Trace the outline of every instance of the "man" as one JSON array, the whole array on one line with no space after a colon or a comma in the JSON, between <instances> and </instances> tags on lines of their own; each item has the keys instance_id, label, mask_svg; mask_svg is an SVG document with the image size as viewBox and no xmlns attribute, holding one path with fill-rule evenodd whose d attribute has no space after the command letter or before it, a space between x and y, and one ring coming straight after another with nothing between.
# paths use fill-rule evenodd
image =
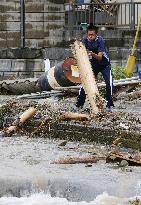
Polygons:
<instances>
[{"instance_id":1,"label":"man","mask_svg":"<svg viewBox=\"0 0 141 205\"><path fill-rule=\"evenodd\" d=\"M111 106L114 106L112 99L113 82L112 81L111 69L110 60L105 46L105 42L104 39L100 36L98 36L98 28L95 26L90 24L87 28L87 37L82 40L82 42L85 46L88 52L88 54L92 67L95 77L97 77L98 73L101 72L103 77L106 84L106 95L105 95L107 103L106 106L106 111L110 112L111 110ZM83 88L81 88L78 95L76 105L77 108L82 108L85 102L86 97L85 92Z\"/></svg>"}]
</instances>

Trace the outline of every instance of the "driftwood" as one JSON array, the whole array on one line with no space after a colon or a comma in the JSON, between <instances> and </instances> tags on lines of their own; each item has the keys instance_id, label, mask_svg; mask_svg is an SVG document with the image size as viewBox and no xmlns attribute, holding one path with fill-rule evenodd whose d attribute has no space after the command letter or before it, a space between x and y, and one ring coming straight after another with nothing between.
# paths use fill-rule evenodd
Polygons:
<instances>
[{"instance_id":1,"label":"driftwood","mask_svg":"<svg viewBox=\"0 0 141 205\"><path fill-rule=\"evenodd\" d=\"M88 99L89 105L90 103L91 113L95 115L96 114L101 111L99 110L102 109L103 109L103 100L99 93L95 78L93 73L92 69L88 56L85 46L81 43L83 42L75 41L73 49L73 52L77 62L77 64L79 71L82 84Z\"/></svg>"},{"instance_id":2,"label":"driftwood","mask_svg":"<svg viewBox=\"0 0 141 205\"><path fill-rule=\"evenodd\" d=\"M64 159L61 159L57 161L53 162L53 164L71 164L86 163L95 163L99 161L100 160L105 160L105 157L102 157L94 156L92 157L84 157L86 158L74 157L72 159L72 157Z\"/></svg>"},{"instance_id":3,"label":"driftwood","mask_svg":"<svg viewBox=\"0 0 141 205\"><path fill-rule=\"evenodd\" d=\"M117 100L124 99L128 100L129 98L129 100L134 99L140 98L141 96L141 91L140 90L138 91L134 91L130 93L126 93L124 92L119 94L116 98Z\"/></svg>"},{"instance_id":4,"label":"driftwood","mask_svg":"<svg viewBox=\"0 0 141 205\"><path fill-rule=\"evenodd\" d=\"M33 107L31 107L23 113L19 118L14 121L10 127L6 128L5 128L0 132L0 136L3 137L10 136L18 130L22 125L36 113L36 109Z\"/></svg>"},{"instance_id":5,"label":"driftwood","mask_svg":"<svg viewBox=\"0 0 141 205\"><path fill-rule=\"evenodd\" d=\"M118 154L114 153L109 154L106 158L106 161L107 163L112 162L121 162L122 160L126 160L127 161L129 166L141 166L141 161L135 159L137 159L137 158L125 156L117 153Z\"/></svg>"},{"instance_id":6,"label":"driftwood","mask_svg":"<svg viewBox=\"0 0 141 205\"><path fill-rule=\"evenodd\" d=\"M66 112L60 116L60 120L79 120L80 121L89 120L89 116L86 114L76 113L70 112Z\"/></svg>"},{"instance_id":7,"label":"driftwood","mask_svg":"<svg viewBox=\"0 0 141 205\"><path fill-rule=\"evenodd\" d=\"M119 146L117 145L121 144L122 139L123 141L124 136L120 135L122 136L117 137L112 143L112 147Z\"/></svg>"}]
</instances>

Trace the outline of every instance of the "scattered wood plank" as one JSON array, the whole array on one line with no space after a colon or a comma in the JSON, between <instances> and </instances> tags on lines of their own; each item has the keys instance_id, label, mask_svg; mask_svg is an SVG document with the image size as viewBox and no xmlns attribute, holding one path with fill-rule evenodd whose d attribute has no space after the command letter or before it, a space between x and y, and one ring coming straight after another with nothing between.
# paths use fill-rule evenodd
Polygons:
<instances>
[{"instance_id":1,"label":"scattered wood plank","mask_svg":"<svg viewBox=\"0 0 141 205\"><path fill-rule=\"evenodd\" d=\"M122 155L117 153L118 154L114 153L109 154L106 158L106 163L113 162L121 162L122 160L126 160L127 161L129 166L141 166L141 161L136 160L132 158L130 158L127 156Z\"/></svg>"},{"instance_id":2,"label":"scattered wood plank","mask_svg":"<svg viewBox=\"0 0 141 205\"><path fill-rule=\"evenodd\" d=\"M78 157L72 157L64 159L61 159L57 161L53 162L53 164L71 164L86 163L96 163L100 160L105 160L105 157L102 157L94 156L92 157L86 157L82 158Z\"/></svg>"},{"instance_id":3,"label":"scattered wood plank","mask_svg":"<svg viewBox=\"0 0 141 205\"><path fill-rule=\"evenodd\" d=\"M86 114L80 113L66 112L64 113L60 116L60 120L76 120L83 121L88 120L91 118Z\"/></svg>"},{"instance_id":4,"label":"scattered wood plank","mask_svg":"<svg viewBox=\"0 0 141 205\"><path fill-rule=\"evenodd\" d=\"M112 143L112 147L118 146L120 144L124 137L121 135L122 136L118 136Z\"/></svg>"},{"instance_id":5,"label":"scattered wood plank","mask_svg":"<svg viewBox=\"0 0 141 205\"><path fill-rule=\"evenodd\" d=\"M28 120L36 113L36 109L34 107L30 107L29 109L24 112L21 116L14 121L10 127L6 128L3 129L0 133L0 137L6 137L10 136L16 132L24 123Z\"/></svg>"}]
</instances>

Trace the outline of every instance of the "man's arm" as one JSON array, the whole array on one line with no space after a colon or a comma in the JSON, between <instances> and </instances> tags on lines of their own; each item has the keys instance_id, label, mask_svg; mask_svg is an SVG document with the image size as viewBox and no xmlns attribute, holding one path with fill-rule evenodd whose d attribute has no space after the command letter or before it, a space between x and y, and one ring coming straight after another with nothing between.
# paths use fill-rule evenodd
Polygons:
<instances>
[{"instance_id":1,"label":"man's arm","mask_svg":"<svg viewBox=\"0 0 141 205\"><path fill-rule=\"evenodd\" d=\"M102 59L103 53L101 52L97 53L99 54L94 54L96 53L90 51L88 54L89 58L94 58L99 61L103 60Z\"/></svg>"},{"instance_id":2,"label":"man's arm","mask_svg":"<svg viewBox=\"0 0 141 205\"><path fill-rule=\"evenodd\" d=\"M92 52L92 57L99 61L103 60L102 59L103 54L104 53L100 52L97 54L96 54Z\"/></svg>"},{"instance_id":3,"label":"man's arm","mask_svg":"<svg viewBox=\"0 0 141 205\"><path fill-rule=\"evenodd\" d=\"M99 41L98 46L98 54L97 54L94 52L92 52L89 54L91 58L93 58L99 61L101 61L103 58L105 51L105 42L103 38L101 37L99 37L98 40Z\"/></svg>"}]
</instances>

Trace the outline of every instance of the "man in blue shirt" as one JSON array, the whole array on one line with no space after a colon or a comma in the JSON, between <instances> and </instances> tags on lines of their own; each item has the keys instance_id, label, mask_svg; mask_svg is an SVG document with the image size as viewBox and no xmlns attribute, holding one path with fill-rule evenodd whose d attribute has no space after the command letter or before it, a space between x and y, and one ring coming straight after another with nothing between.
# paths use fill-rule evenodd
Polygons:
<instances>
[{"instance_id":1,"label":"man in blue shirt","mask_svg":"<svg viewBox=\"0 0 141 205\"><path fill-rule=\"evenodd\" d=\"M106 109L107 111L111 111L111 106L114 106L112 99L113 87L113 83L112 78L110 61L107 50L106 51L105 43L104 39L100 36L98 36L98 29L97 27L93 25L89 25L87 28L87 37L82 40L82 41L86 48L88 52L88 54L92 67L95 77L97 77L98 73L101 72L103 77L106 84L106 95L105 95L107 103L106 105ZM76 105L77 108L82 108L85 102L86 97L85 92L83 88L81 88L78 95Z\"/></svg>"}]
</instances>

